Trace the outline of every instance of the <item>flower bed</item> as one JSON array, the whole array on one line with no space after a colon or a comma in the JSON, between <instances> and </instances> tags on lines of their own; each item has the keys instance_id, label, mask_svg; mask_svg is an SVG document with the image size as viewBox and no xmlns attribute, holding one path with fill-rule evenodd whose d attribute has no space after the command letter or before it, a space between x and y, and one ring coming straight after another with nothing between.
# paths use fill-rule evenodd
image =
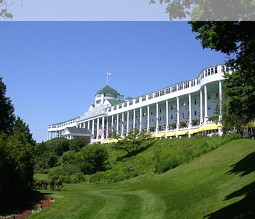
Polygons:
<instances>
[{"instance_id":1,"label":"flower bed","mask_svg":"<svg viewBox=\"0 0 255 219\"><path fill-rule=\"evenodd\" d=\"M14 214L6 216L0 216L0 219L23 219L34 213L38 212L45 208L49 207L50 205L54 203L55 200L51 198L46 198L48 199L43 199L39 201L39 203L35 205L33 210L24 210L22 213Z\"/></svg>"}]
</instances>

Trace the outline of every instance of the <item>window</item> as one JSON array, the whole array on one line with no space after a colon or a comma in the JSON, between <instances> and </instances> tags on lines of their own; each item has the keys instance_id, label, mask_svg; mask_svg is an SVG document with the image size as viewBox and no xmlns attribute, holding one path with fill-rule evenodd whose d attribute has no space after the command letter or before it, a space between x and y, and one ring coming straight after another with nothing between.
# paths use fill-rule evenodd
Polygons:
<instances>
[{"instance_id":1,"label":"window","mask_svg":"<svg viewBox=\"0 0 255 219\"><path fill-rule=\"evenodd\" d=\"M208 100L211 99L211 95L209 93L208 96Z\"/></svg>"},{"instance_id":2,"label":"window","mask_svg":"<svg viewBox=\"0 0 255 219\"><path fill-rule=\"evenodd\" d=\"M166 94L170 93L170 88L167 88L165 91Z\"/></svg>"},{"instance_id":3,"label":"window","mask_svg":"<svg viewBox=\"0 0 255 219\"><path fill-rule=\"evenodd\" d=\"M129 105L133 105L133 100L130 100L129 103Z\"/></svg>"},{"instance_id":4,"label":"window","mask_svg":"<svg viewBox=\"0 0 255 219\"><path fill-rule=\"evenodd\" d=\"M146 100L146 96L143 96L142 99L142 101L145 101Z\"/></svg>"},{"instance_id":5,"label":"window","mask_svg":"<svg viewBox=\"0 0 255 219\"><path fill-rule=\"evenodd\" d=\"M225 66L221 66L221 71L224 72L225 72Z\"/></svg>"},{"instance_id":6,"label":"window","mask_svg":"<svg viewBox=\"0 0 255 219\"><path fill-rule=\"evenodd\" d=\"M154 95L155 97L159 97L159 92L155 92Z\"/></svg>"},{"instance_id":7,"label":"window","mask_svg":"<svg viewBox=\"0 0 255 219\"><path fill-rule=\"evenodd\" d=\"M217 99L219 95L217 94L219 93L216 93L216 97Z\"/></svg>"},{"instance_id":8,"label":"window","mask_svg":"<svg viewBox=\"0 0 255 219\"><path fill-rule=\"evenodd\" d=\"M161 90L160 92L160 96L163 96L164 94L164 90Z\"/></svg>"},{"instance_id":9,"label":"window","mask_svg":"<svg viewBox=\"0 0 255 219\"><path fill-rule=\"evenodd\" d=\"M178 90L182 90L183 88L183 84L179 84L178 86Z\"/></svg>"},{"instance_id":10,"label":"window","mask_svg":"<svg viewBox=\"0 0 255 219\"><path fill-rule=\"evenodd\" d=\"M189 88L189 82L185 82L184 87L185 88Z\"/></svg>"},{"instance_id":11,"label":"window","mask_svg":"<svg viewBox=\"0 0 255 219\"><path fill-rule=\"evenodd\" d=\"M198 104L197 103L196 97L194 100L194 105Z\"/></svg>"},{"instance_id":12,"label":"window","mask_svg":"<svg viewBox=\"0 0 255 219\"><path fill-rule=\"evenodd\" d=\"M127 106L127 102L125 102L124 105L125 108Z\"/></svg>"},{"instance_id":13,"label":"window","mask_svg":"<svg viewBox=\"0 0 255 219\"><path fill-rule=\"evenodd\" d=\"M148 99L152 99L153 98L153 94L149 94Z\"/></svg>"},{"instance_id":14,"label":"window","mask_svg":"<svg viewBox=\"0 0 255 219\"><path fill-rule=\"evenodd\" d=\"M214 68L211 68L211 74L214 74Z\"/></svg>"},{"instance_id":15,"label":"window","mask_svg":"<svg viewBox=\"0 0 255 219\"><path fill-rule=\"evenodd\" d=\"M197 111L194 111L194 115L196 116L197 115Z\"/></svg>"},{"instance_id":16,"label":"window","mask_svg":"<svg viewBox=\"0 0 255 219\"><path fill-rule=\"evenodd\" d=\"M215 74L217 74L217 67L215 67L214 70Z\"/></svg>"},{"instance_id":17,"label":"window","mask_svg":"<svg viewBox=\"0 0 255 219\"><path fill-rule=\"evenodd\" d=\"M192 82L191 80L191 85L192 87L195 86L195 80L193 80Z\"/></svg>"},{"instance_id":18,"label":"window","mask_svg":"<svg viewBox=\"0 0 255 219\"><path fill-rule=\"evenodd\" d=\"M171 91L174 92L177 90L177 86L176 85L172 87L171 86Z\"/></svg>"},{"instance_id":19,"label":"window","mask_svg":"<svg viewBox=\"0 0 255 219\"><path fill-rule=\"evenodd\" d=\"M135 103L139 103L139 98L136 98L135 101Z\"/></svg>"}]
</instances>

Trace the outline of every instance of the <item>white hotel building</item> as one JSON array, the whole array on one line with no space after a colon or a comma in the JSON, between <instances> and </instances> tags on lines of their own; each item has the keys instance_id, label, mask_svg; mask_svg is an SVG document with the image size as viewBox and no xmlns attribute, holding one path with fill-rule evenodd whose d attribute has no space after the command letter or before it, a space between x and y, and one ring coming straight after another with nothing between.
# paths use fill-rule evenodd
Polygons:
<instances>
[{"instance_id":1,"label":"white hotel building","mask_svg":"<svg viewBox=\"0 0 255 219\"><path fill-rule=\"evenodd\" d=\"M223 65L216 65L207 68L201 71L196 78L175 84L147 94L134 98L128 98L126 99L115 90L108 85L95 94L95 103L82 115L73 119L48 126L48 140L57 137L64 137L71 139L76 136L91 136L91 143L107 143L114 140L108 138L110 133L115 132L124 137L132 129L146 130L151 133L153 138L166 138L186 136L190 137L199 133L206 135L213 133L222 134L221 115L222 87L222 82L224 79L224 72L229 71L227 67Z\"/></svg>"}]
</instances>

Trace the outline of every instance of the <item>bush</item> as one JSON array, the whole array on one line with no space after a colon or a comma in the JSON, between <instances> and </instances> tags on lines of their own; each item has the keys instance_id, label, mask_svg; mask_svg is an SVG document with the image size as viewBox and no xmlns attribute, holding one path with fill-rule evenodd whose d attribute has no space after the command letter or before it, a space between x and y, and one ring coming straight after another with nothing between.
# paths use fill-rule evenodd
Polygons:
<instances>
[{"instance_id":1,"label":"bush","mask_svg":"<svg viewBox=\"0 0 255 219\"><path fill-rule=\"evenodd\" d=\"M97 172L106 170L107 164L108 154L106 150L101 146L97 145L90 145L81 149L78 155L78 161L79 159L81 169L84 174L92 174Z\"/></svg>"},{"instance_id":2,"label":"bush","mask_svg":"<svg viewBox=\"0 0 255 219\"><path fill-rule=\"evenodd\" d=\"M179 164L179 160L175 157L171 157L170 159L161 161L156 164L155 167L155 172L158 173L163 173L178 166Z\"/></svg>"},{"instance_id":3,"label":"bush","mask_svg":"<svg viewBox=\"0 0 255 219\"><path fill-rule=\"evenodd\" d=\"M64 165L56 167L55 167L50 170L49 173L49 178L51 179L56 178L61 179L63 182L68 183L78 183L84 181L84 176L82 172L78 166L74 165Z\"/></svg>"},{"instance_id":4,"label":"bush","mask_svg":"<svg viewBox=\"0 0 255 219\"><path fill-rule=\"evenodd\" d=\"M64 152L62 156L58 159L58 163L61 165L65 164L66 165L73 165L77 164L77 152L73 151L68 151Z\"/></svg>"}]
</instances>

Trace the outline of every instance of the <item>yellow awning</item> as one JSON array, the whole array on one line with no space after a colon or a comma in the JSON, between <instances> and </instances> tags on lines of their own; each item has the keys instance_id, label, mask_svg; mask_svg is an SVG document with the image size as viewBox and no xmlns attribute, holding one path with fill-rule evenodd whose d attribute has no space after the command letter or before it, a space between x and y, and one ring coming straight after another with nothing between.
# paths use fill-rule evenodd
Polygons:
<instances>
[{"instance_id":1,"label":"yellow awning","mask_svg":"<svg viewBox=\"0 0 255 219\"><path fill-rule=\"evenodd\" d=\"M218 125L216 124L210 124L203 126L199 128L199 132L200 131L215 130L218 129Z\"/></svg>"},{"instance_id":2,"label":"yellow awning","mask_svg":"<svg viewBox=\"0 0 255 219\"><path fill-rule=\"evenodd\" d=\"M155 138L160 138L165 137L165 133L162 133L158 134L152 134L152 136L150 137Z\"/></svg>"}]
</instances>

